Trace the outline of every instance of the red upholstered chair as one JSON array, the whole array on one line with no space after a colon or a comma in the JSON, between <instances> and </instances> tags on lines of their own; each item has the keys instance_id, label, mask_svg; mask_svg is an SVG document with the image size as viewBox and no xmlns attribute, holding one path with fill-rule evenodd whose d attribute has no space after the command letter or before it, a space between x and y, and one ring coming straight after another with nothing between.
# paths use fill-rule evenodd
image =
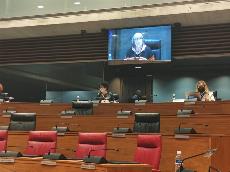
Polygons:
<instances>
[{"instance_id":1,"label":"red upholstered chair","mask_svg":"<svg viewBox=\"0 0 230 172\"><path fill-rule=\"evenodd\" d=\"M78 145L76 151L76 157L82 159L87 156L89 155L89 151L90 153L90 155L95 156L103 157L106 158L106 150L102 150L107 148L107 134L105 133L79 133ZM98 150L96 151L92 151L90 152L90 150Z\"/></svg>"},{"instance_id":2,"label":"red upholstered chair","mask_svg":"<svg viewBox=\"0 0 230 172\"><path fill-rule=\"evenodd\" d=\"M161 135L138 135L137 140L137 146L134 158L134 161L137 162L148 164L150 164L151 165L153 169L152 172L157 172L161 171L159 170L161 154Z\"/></svg>"},{"instance_id":3,"label":"red upholstered chair","mask_svg":"<svg viewBox=\"0 0 230 172\"><path fill-rule=\"evenodd\" d=\"M56 131L30 131L29 136L27 147L25 151L25 154L30 155L43 155L50 152L51 153L57 152L56 151L57 133Z\"/></svg>"},{"instance_id":4,"label":"red upholstered chair","mask_svg":"<svg viewBox=\"0 0 230 172\"><path fill-rule=\"evenodd\" d=\"M8 131L6 130L0 130L0 151L5 151L7 147L7 143Z\"/></svg>"}]
</instances>

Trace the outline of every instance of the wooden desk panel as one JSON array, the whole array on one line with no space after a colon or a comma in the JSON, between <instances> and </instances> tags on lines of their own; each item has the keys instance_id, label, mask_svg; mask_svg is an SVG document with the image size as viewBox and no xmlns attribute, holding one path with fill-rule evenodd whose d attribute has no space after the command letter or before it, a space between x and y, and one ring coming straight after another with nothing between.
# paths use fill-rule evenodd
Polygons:
<instances>
[{"instance_id":1,"label":"wooden desk panel","mask_svg":"<svg viewBox=\"0 0 230 172\"><path fill-rule=\"evenodd\" d=\"M2 111L7 109L10 110L15 110L18 112L36 112L38 116L39 115L56 115L60 114L61 111L70 109L72 108L72 104L62 103L54 103L46 105L46 104L35 103L21 102L12 102L10 103L1 103L0 106L0 113L2 113Z\"/></svg>"},{"instance_id":2,"label":"wooden desk panel","mask_svg":"<svg viewBox=\"0 0 230 172\"><path fill-rule=\"evenodd\" d=\"M133 103L119 103L103 104L99 104L93 108L93 114L96 115L104 115L108 116L112 115L116 115L117 111L122 109L123 110L129 110L133 112L133 113L138 112L158 112L162 115L170 115L174 114L175 115L178 109L192 109L197 113L213 113L230 114L230 101L222 101L218 102L203 102L181 103L174 103L170 102L162 103L148 103L145 105L136 105ZM0 113L4 110L9 109L13 109L17 111L18 112L35 112L39 115L56 115L60 114L60 112L67 109L71 109L72 106L71 103L67 104L68 103L54 103L47 105L41 105L38 103L28 103L13 102L9 103L0 103Z\"/></svg>"},{"instance_id":3,"label":"wooden desk panel","mask_svg":"<svg viewBox=\"0 0 230 172\"><path fill-rule=\"evenodd\" d=\"M78 161L64 160L58 160L55 166L41 165L42 158L19 158L15 160L15 163L1 163L0 166L0 171L3 172L7 172L11 171L11 172L15 171L30 172L48 172L46 171L53 172L85 172L89 171L94 172L151 172L151 168L149 165L139 164L102 164L96 165L96 169L87 169L82 169L81 166L82 162Z\"/></svg>"},{"instance_id":4,"label":"wooden desk panel","mask_svg":"<svg viewBox=\"0 0 230 172\"><path fill-rule=\"evenodd\" d=\"M95 115L83 116L73 116L73 118L62 118L58 115L54 116L55 115L46 115L48 116L41 115L37 115L37 119L36 130L51 130L52 127L56 126L66 126L69 124L70 131L93 132L91 131L98 132L112 132L113 128L120 126L121 127L128 127L132 129L134 121L134 116L130 116L127 118L118 118L115 116L99 116ZM160 117L160 129L161 133L165 135L165 134L170 135L174 134L174 129L178 127L181 123L181 127L191 127L195 129L198 133L209 134L230 134L229 125L230 127L230 115L213 114L211 115L207 114L201 115L203 114L197 114L190 117L182 118L178 118L175 116L170 115L168 116L165 115ZM10 119L5 117L0 116L0 125L8 125Z\"/></svg>"},{"instance_id":5,"label":"wooden desk panel","mask_svg":"<svg viewBox=\"0 0 230 172\"><path fill-rule=\"evenodd\" d=\"M199 172L203 172L208 170L208 166L212 164L224 171L229 168L228 156L230 153L230 149L226 149L230 142L230 136L210 136L206 135L194 136L190 137L190 139L176 139L172 136L166 136L168 135L162 137L162 155L160 168L162 172L171 172L174 168L174 161L176 150L181 150L184 158L195 154L207 151L210 148L217 148L219 153L213 155L211 159L200 157L194 158L185 162L185 166L192 169L195 169ZM107 151L107 160L116 160L133 161L134 154L136 147L136 135L128 135L124 138L115 138L108 135L108 148L117 148L121 150L119 152ZM74 157L76 152L68 151L63 148L71 148L75 149L77 144L78 138L76 133L70 133L63 136L58 136L58 148L57 152L63 153L65 155L69 157ZM28 138L27 133L20 133L10 132L8 141L9 150L23 151L22 147L26 146L27 138ZM12 147L10 146L22 146L20 147ZM224 151L225 156L221 155ZM225 160L221 159L225 157Z\"/></svg>"}]
</instances>

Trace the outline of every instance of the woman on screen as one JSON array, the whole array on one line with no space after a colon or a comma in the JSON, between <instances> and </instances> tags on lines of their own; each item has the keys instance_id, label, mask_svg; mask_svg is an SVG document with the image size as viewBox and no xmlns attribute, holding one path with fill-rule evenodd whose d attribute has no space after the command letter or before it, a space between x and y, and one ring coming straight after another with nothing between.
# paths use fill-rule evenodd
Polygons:
<instances>
[{"instance_id":1,"label":"woman on screen","mask_svg":"<svg viewBox=\"0 0 230 172\"><path fill-rule=\"evenodd\" d=\"M133 37L132 38L132 46L127 52L126 56L124 60L148 60L152 61L155 60L154 54L151 49L151 48L147 46L144 42L144 38L142 34L143 33L135 33Z\"/></svg>"},{"instance_id":2,"label":"woman on screen","mask_svg":"<svg viewBox=\"0 0 230 172\"><path fill-rule=\"evenodd\" d=\"M214 92L209 91L208 85L207 85L205 81L201 80L197 82L196 87L196 92L194 93L189 93L188 96L193 96L197 98L197 100L202 101L215 101L215 99L213 93Z\"/></svg>"}]
</instances>

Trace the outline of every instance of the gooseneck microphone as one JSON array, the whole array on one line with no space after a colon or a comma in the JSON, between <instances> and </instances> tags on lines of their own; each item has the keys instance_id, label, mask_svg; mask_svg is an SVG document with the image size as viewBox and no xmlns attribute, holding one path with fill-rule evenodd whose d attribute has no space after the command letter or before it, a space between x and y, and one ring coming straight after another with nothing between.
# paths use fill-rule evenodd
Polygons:
<instances>
[{"instance_id":1,"label":"gooseneck microphone","mask_svg":"<svg viewBox=\"0 0 230 172\"><path fill-rule=\"evenodd\" d=\"M74 152L76 152L76 150L70 148L66 148L62 147L64 148L50 148L48 152L48 154L47 152L44 156L43 154L43 159L56 160L63 160L67 159L64 155L60 153L52 152L52 150L56 151L57 150L64 150Z\"/></svg>"},{"instance_id":2,"label":"gooseneck microphone","mask_svg":"<svg viewBox=\"0 0 230 172\"><path fill-rule=\"evenodd\" d=\"M209 166L209 168L208 172L212 172L210 171L213 170L217 172L222 172L220 170L212 166Z\"/></svg>"},{"instance_id":3,"label":"gooseneck microphone","mask_svg":"<svg viewBox=\"0 0 230 172\"><path fill-rule=\"evenodd\" d=\"M208 157L208 158L212 156L217 150L216 148L212 149L208 149L207 151L197 154L187 157L183 159L182 160L180 164L180 166L178 170L176 171L179 172L183 172L184 168L183 166L183 162L189 159L191 159L195 157L201 156Z\"/></svg>"},{"instance_id":4,"label":"gooseneck microphone","mask_svg":"<svg viewBox=\"0 0 230 172\"><path fill-rule=\"evenodd\" d=\"M5 149L4 151L0 152L0 157L19 157L23 156L21 152L16 151L12 151ZM23 146L6 146L9 148L26 148ZM32 147L33 149L33 146L29 146L27 147Z\"/></svg>"},{"instance_id":5,"label":"gooseneck microphone","mask_svg":"<svg viewBox=\"0 0 230 172\"><path fill-rule=\"evenodd\" d=\"M106 161L105 157L97 156L91 156L91 153L94 151L99 151L106 150L104 151L110 150L115 151L119 151L119 149L105 148L101 148L103 149L91 149L88 154L83 160L85 163L93 163L98 164L107 163L107 159Z\"/></svg>"},{"instance_id":6,"label":"gooseneck microphone","mask_svg":"<svg viewBox=\"0 0 230 172\"><path fill-rule=\"evenodd\" d=\"M180 122L178 128L180 134L181 128L181 124L183 123Z\"/></svg>"},{"instance_id":7,"label":"gooseneck microphone","mask_svg":"<svg viewBox=\"0 0 230 172\"><path fill-rule=\"evenodd\" d=\"M110 150L115 151L119 151L119 149L105 148L101 148L103 149L91 149L89 152L87 157L90 158L91 154L91 152L105 150L105 151Z\"/></svg>"}]
</instances>

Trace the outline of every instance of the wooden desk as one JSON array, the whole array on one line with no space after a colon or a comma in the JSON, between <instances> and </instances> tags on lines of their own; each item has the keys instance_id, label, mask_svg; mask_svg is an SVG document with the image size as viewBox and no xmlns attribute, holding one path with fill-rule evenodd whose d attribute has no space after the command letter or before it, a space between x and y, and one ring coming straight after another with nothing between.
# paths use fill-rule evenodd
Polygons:
<instances>
[{"instance_id":1,"label":"wooden desk","mask_svg":"<svg viewBox=\"0 0 230 172\"><path fill-rule=\"evenodd\" d=\"M197 169L197 170L202 172L207 171L208 165L211 164L219 168L223 171L229 171L229 159L230 149L228 148L230 144L230 132L229 128L230 124L230 101L225 101L221 102L196 102L195 104L175 103L164 103L140 105L128 104L100 104L94 108L94 114L89 116L75 116L70 119L62 119L59 115L62 110L69 109L71 108L71 104L63 104L41 105L38 103L4 103L0 104L0 113L7 108L13 107L19 112L37 112L37 130L50 130L52 126L61 123L68 123L81 124L77 128L69 126L74 130L85 132L111 132L113 128L118 126L119 123L121 127L133 127L134 116L122 119L116 118L116 112L121 109L126 110L130 110L133 112L161 112L161 133L164 134L162 143L163 147L162 151L161 168L161 172L171 172L174 167L174 161L176 150L180 149L185 157L205 151L209 148L218 148L218 152L210 159L205 159L202 157L198 157L185 163L186 166ZM108 147L115 148L120 148L120 152L115 154L111 151L108 152L107 158L113 160L127 160L132 161L136 144L136 135L127 135L125 138L114 138L110 136L108 138ZM181 122L183 127L193 127L200 133L204 133L207 135L200 135L194 136L187 140L181 140L175 139L172 135L175 129ZM26 146L27 137L27 132L10 132L8 146ZM69 133L62 137L58 137L58 147L75 148L77 143L77 133ZM176 111L182 108L195 110L196 114L189 118L176 118ZM10 119L0 116L0 124L8 124ZM63 151L62 151L65 155L74 156L74 152Z\"/></svg>"},{"instance_id":2,"label":"wooden desk","mask_svg":"<svg viewBox=\"0 0 230 172\"><path fill-rule=\"evenodd\" d=\"M185 162L185 166L190 168L195 169L199 172L207 171L209 165L213 165L219 168L223 171L229 170L229 159L230 149L227 148L230 143L230 136L212 135L200 135L192 136L188 139L175 139L174 136L164 135L162 138L162 153L161 162L160 166L161 172L171 172L174 167L175 155L177 150L181 150L184 158L195 154L204 152L211 148L216 148L219 150L210 159L201 157L194 158ZM108 148L117 148L121 150L119 152L107 151L107 160L114 160L133 161L134 154L136 147L136 135L132 134L122 138L115 138L110 135L108 137ZM76 133L69 133L64 136L58 136L57 147L62 149L57 150L57 151L69 157L75 157L75 153L70 151L65 150L62 148L71 148L75 149L78 141L78 137ZM8 146L26 146L28 136L26 132L10 132L8 140ZM12 147L8 149L22 152L25 151L21 148L12 148Z\"/></svg>"},{"instance_id":3,"label":"wooden desk","mask_svg":"<svg viewBox=\"0 0 230 172\"><path fill-rule=\"evenodd\" d=\"M162 115L170 115L174 114L175 115L178 109L192 109L197 113L211 113L230 114L230 101L220 101L218 102L203 102L181 103L174 103L170 102L162 103L148 103L145 105L136 105L133 103L119 103L103 104L99 104L93 108L93 114L96 115L106 115L104 116L116 115L117 111L122 109L125 110L129 110L133 112L133 113L138 112L158 112ZM38 116L39 115L56 115L60 114L61 111L71 109L72 105L73 104L61 103L54 103L47 105L36 103L35 103L10 102L12 103L0 103L0 114L1 114L3 110L10 109L14 109L18 112L36 112Z\"/></svg>"},{"instance_id":4,"label":"wooden desk","mask_svg":"<svg viewBox=\"0 0 230 172\"><path fill-rule=\"evenodd\" d=\"M42 158L26 158L22 157L24 158L17 158L14 163L0 163L0 171L3 172L13 172L17 171L24 172L48 172L46 171L53 172L85 172L89 171L94 172L151 172L151 166L143 164L100 164L96 165L96 169L82 169L81 166L82 162L70 160L60 160L56 161L56 165L54 166L43 165L41 164Z\"/></svg>"},{"instance_id":5,"label":"wooden desk","mask_svg":"<svg viewBox=\"0 0 230 172\"><path fill-rule=\"evenodd\" d=\"M112 132L113 128L120 126L121 127L126 127L133 128L134 121L134 117L133 115L126 118L118 118L115 115L111 116L99 116L95 115L79 116L74 116L71 118L61 118L60 115L37 115L36 130L51 130L52 127L56 126L65 126L69 125L70 130L74 131L89 132ZM198 133L211 134L225 134L230 135L230 129L229 131L230 121L230 115L214 114L196 114L190 116L192 117L180 118L176 117L176 115L164 115L160 116L160 132L165 135L170 135L174 134L174 129L178 127L180 123L182 127L191 127L195 129ZM11 118L5 118L7 117L0 116L0 125L8 125ZM74 124L80 124L79 125Z\"/></svg>"}]
</instances>

